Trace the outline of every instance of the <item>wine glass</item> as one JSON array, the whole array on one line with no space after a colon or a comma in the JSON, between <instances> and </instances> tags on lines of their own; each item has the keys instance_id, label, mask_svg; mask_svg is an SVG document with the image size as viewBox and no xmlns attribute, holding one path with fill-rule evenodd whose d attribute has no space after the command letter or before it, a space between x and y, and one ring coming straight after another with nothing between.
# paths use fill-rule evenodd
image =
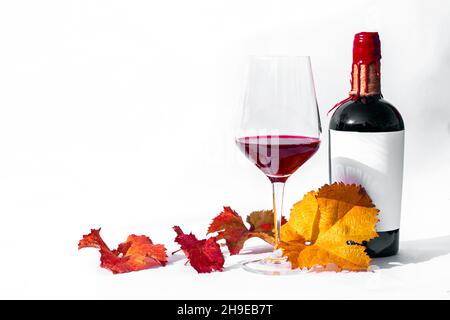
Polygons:
<instances>
[{"instance_id":1,"label":"wine glass","mask_svg":"<svg viewBox=\"0 0 450 320\"><path fill-rule=\"evenodd\" d=\"M291 269L291 265L278 249L280 238L281 218L283 214L283 201L285 182L294 172L316 153L320 145L321 126L309 56L258 56L250 58L247 86L240 120L235 137L236 144L249 160L253 162L268 178L272 184L273 196L274 230L275 241L274 250L269 256L263 259L244 262L243 267L248 271L273 275L290 273L295 271Z\"/></svg>"}]
</instances>

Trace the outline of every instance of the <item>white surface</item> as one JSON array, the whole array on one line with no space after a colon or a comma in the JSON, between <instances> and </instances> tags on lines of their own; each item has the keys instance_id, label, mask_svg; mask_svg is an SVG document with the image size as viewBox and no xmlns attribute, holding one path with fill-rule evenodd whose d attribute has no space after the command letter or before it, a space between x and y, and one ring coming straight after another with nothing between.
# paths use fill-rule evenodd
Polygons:
<instances>
[{"instance_id":1,"label":"white surface","mask_svg":"<svg viewBox=\"0 0 450 320\"><path fill-rule=\"evenodd\" d=\"M330 130L330 137L331 180L351 184L358 184L363 186L379 210L377 227L377 231L392 231L400 228L404 153L404 131L367 133Z\"/></svg>"},{"instance_id":2,"label":"white surface","mask_svg":"<svg viewBox=\"0 0 450 320\"><path fill-rule=\"evenodd\" d=\"M450 191L450 107L450 40L448 36L450 8L448 1L287 1L182 0L159 1L1 1L0 8L0 236L2 247L0 270L0 298L420 298L450 298L450 281ZM180 260L164 268L117 276L99 268L98 253L94 250L76 251L77 241L92 227L102 226L105 239L112 245L119 243L130 233L145 234L174 250L172 225L179 224L184 230L203 235L210 221L223 205L229 205L244 215L254 209L271 208L270 187L267 179L239 153L233 142L233 112L241 101L246 57L250 54L311 54L321 113L325 132L327 124L326 111L349 92L352 38L354 33L375 28L380 32L382 44L382 86L385 97L401 111L406 123L405 171L401 255L391 260L403 265L386 265L376 273L334 274L312 274L286 278L257 276L232 267L221 273L198 275ZM286 197L287 208L308 190L318 187L327 181L327 142L326 134L320 151L287 182ZM226 260L228 267L243 257Z\"/></svg>"}]
</instances>

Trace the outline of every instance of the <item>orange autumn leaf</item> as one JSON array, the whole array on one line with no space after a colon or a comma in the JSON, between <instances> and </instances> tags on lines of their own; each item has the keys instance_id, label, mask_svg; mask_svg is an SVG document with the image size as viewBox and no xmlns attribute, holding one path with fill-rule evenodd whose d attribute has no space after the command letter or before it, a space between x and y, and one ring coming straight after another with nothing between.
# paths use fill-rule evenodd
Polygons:
<instances>
[{"instance_id":1,"label":"orange autumn leaf","mask_svg":"<svg viewBox=\"0 0 450 320\"><path fill-rule=\"evenodd\" d=\"M251 228L246 227L241 216L229 207L224 207L224 210L217 216L213 220L208 230L208 234L218 232L217 239L224 239L231 255L238 254L243 247L244 243L250 238L257 237L273 245L274 243L274 218L272 210L255 211L249 214L246 220L250 227ZM283 218L282 223L286 222Z\"/></svg>"},{"instance_id":2,"label":"orange autumn leaf","mask_svg":"<svg viewBox=\"0 0 450 320\"><path fill-rule=\"evenodd\" d=\"M317 265L324 266L335 263L341 270L358 271L365 271L369 267L370 258L361 244L378 236L375 230L378 212L367 193L361 186L338 183L330 185L325 185L318 190L307 193L302 200L293 206L289 220L281 229L282 242L280 248L291 263L293 268L311 268Z\"/></svg>"},{"instance_id":3,"label":"orange autumn leaf","mask_svg":"<svg viewBox=\"0 0 450 320\"><path fill-rule=\"evenodd\" d=\"M115 274L141 270L159 266L164 266L167 262L166 248L160 244L154 244L147 236L141 235L140 236L134 235L128 236L127 240L119 245L117 249L111 250L105 243L100 235L100 229L91 229L91 232L83 237L79 242L78 249L86 248L90 247L99 249L100 255L101 267L108 269Z\"/></svg>"}]
</instances>

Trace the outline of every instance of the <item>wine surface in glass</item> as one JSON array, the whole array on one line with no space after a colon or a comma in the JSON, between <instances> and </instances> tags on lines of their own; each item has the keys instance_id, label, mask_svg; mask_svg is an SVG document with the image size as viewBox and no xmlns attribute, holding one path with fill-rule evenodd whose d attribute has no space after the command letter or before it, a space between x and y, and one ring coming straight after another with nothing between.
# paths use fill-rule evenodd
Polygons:
<instances>
[{"instance_id":1,"label":"wine surface in glass","mask_svg":"<svg viewBox=\"0 0 450 320\"><path fill-rule=\"evenodd\" d=\"M281 135L267 135L265 136L260 136L244 137L236 139L236 142L241 151L269 178L271 182L284 182L317 151L320 145L320 140L317 138L301 136Z\"/></svg>"}]
</instances>

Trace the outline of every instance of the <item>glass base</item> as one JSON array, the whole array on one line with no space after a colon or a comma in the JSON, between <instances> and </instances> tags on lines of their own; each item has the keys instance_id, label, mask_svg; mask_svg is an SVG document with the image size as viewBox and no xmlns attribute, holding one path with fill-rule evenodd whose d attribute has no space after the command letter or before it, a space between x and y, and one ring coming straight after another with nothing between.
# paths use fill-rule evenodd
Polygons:
<instances>
[{"instance_id":1,"label":"glass base","mask_svg":"<svg viewBox=\"0 0 450 320\"><path fill-rule=\"evenodd\" d=\"M300 273L305 271L298 269L292 269L291 264L285 257L281 257L275 254L265 258L256 260L247 261L242 264L243 269L249 272L267 275L291 275Z\"/></svg>"}]
</instances>

